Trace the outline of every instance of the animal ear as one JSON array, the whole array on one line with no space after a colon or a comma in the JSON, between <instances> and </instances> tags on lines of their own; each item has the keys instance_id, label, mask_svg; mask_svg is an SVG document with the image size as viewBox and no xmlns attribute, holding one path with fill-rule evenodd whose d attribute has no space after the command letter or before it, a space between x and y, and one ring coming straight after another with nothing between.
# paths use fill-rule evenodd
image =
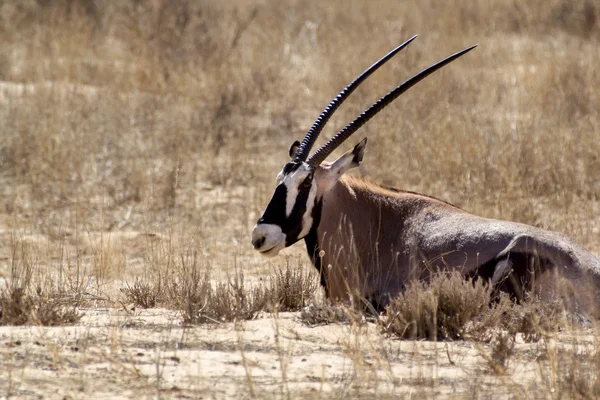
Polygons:
<instances>
[{"instance_id":1,"label":"animal ear","mask_svg":"<svg viewBox=\"0 0 600 400\"><path fill-rule=\"evenodd\" d=\"M350 169L355 168L359 166L363 159L365 148L366 148L367 138L365 138L357 144L353 149L347 152L339 158L332 163L329 170L339 177L340 176Z\"/></svg>"},{"instance_id":2,"label":"animal ear","mask_svg":"<svg viewBox=\"0 0 600 400\"><path fill-rule=\"evenodd\" d=\"M290 158L293 158L295 155L300 145L300 142L296 140L291 146L289 150L289 154Z\"/></svg>"}]
</instances>

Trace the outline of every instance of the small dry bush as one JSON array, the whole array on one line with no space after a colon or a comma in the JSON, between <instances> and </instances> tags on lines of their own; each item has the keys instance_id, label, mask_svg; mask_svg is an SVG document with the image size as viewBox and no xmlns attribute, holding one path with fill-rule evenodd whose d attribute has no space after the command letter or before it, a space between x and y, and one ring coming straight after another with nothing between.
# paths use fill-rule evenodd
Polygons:
<instances>
[{"instance_id":1,"label":"small dry bush","mask_svg":"<svg viewBox=\"0 0 600 400\"><path fill-rule=\"evenodd\" d=\"M245 278L244 272L236 267L233 274L224 281L214 282L211 278L211 268L207 259L199 259L198 254L194 251L181 255L179 264L175 266L176 274L170 280L166 281L165 289L166 302L182 312L184 322L192 324L227 322L252 319L261 311L266 310L270 307L272 292L268 287L261 283L248 282Z\"/></svg>"},{"instance_id":2,"label":"small dry bush","mask_svg":"<svg viewBox=\"0 0 600 400\"><path fill-rule=\"evenodd\" d=\"M176 273L166 278L161 274L141 280L136 280L131 286L128 282L120 290L125 297L126 302L142 308L152 308L158 306L172 307L183 311L185 323L227 322L254 318L258 312L284 311L288 312L297 311L315 302L320 287L315 275L299 261L294 266L288 258L285 267L278 267L273 274L256 282L249 282L245 279L243 271L237 270L224 281L212 281L209 266L199 265L196 254L186 254L179 258L174 268Z\"/></svg>"},{"instance_id":3,"label":"small dry bush","mask_svg":"<svg viewBox=\"0 0 600 400\"><path fill-rule=\"evenodd\" d=\"M40 292L33 294L29 294L27 290L22 288L6 288L0 291L0 325L35 325L54 326L74 323L78 322L82 315L77 310L75 304L69 299L47 296Z\"/></svg>"},{"instance_id":4,"label":"small dry bush","mask_svg":"<svg viewBox=\"0 0 600 400\"><path fill-rule=\"evenodd\" d=\"M531 295L527 295L522 303L517 304L512 302L506 297L496 308L502 311L500 317L497 321L497 326L514 336L514 335L521 334L525 342L536 342L544 338L555 336L561 330L569 329L578 327L576 321L565 318L566 314L563 302L560 300L542 300L538 297ZM571 315L574 319L579 315Z\"/></svg>"},{"instance_id":5,"label":"small dry bush","mask_svg":"<svg viewBox=\"0 0 600 400\"><path fill-rule=\"evenodd\" d=\"M458 271L447 274L441 273L434 275L430 282L415 281L410 284L405 292L398 296L387 308L388 319L384 326L386 331L402 338L452 339L453 340L462 338L469 332L467 324L475 321L488 310L493 290L488 286L463 277Z\"/></svg>"},{"instance_id":6,"label":"small dry bush","mask_svg":"<svg viewBox=\"0 0 600 400\"><path fill-rule=\"evenodd\" d=\"M168 283L165 289L170 303L182 312L184 322L192 324L225 322L252 319L261 311L267 307L270 291L262 284L254 285L246 281L243 272L236 268L235 272L223 282L212 282L209 265L202 266L195 252L181 257L181 263L178 267L177 276Z\"/></svg>"},{"instance_id":7,"label":"small dry bush","mask_svg":"<svg viewBox=\"0 0 600 400\"><path fill-rule=\"evenodd\" d=\"M274 303L272 304L280 311L298 311L314 302L320 287L315 275L311 272L309 268L305 268L301 260L298 260L296 267L290 264L290 260L288 257L285 268L278 268L273 275L269 278L272 294L271 299Z\"/></svg>"},{"instance_id":8,"label":"small dry bush","mask_svg":"<svg viewBox=\"0 0 600 400\"><path fill-rule=\"evenodd\" d=\"M177 308L182 311L184 322L192 324L226 322L253 319L261 311L267 307L268 299L268 291L261 285L252 286L245 281L243 272L238 272L226 281L212 284L209 272L196 274L191 280L177 283L172 289L172 293L177 302Z\"/></svg>"},{"instance_id":9,"label":"small dry bush","mask_svg":"<svg viewBox=\"0 0 600 400\"><path fill-rule=\"evenodd\" d=\"M126 281L126 287L119 289L125 296L128 303L133 303L135 307L140 307L146 309L155 307L163 300L164 296L163 292L160 289L160 287L150 282L145 282L137 279L132 286Z\"/></svg>"},{"instance_id":10,"label":"small dry bush","mask_svg":"<svg viewBox=\"0 0 600 400\"><path fill-rule=\"evenodd\" d=\"M40 267L34 250L13 234L9 244L11 252L10 279L6 281L4 287L0 289L0 325L40 325L51 326L75 323L81 318L81 314L76 310L81 300L81 295L72 293L61 285L56 285L51 277L40 276Z\"/></svg>"},{"instance_id":11,"label":"small dry bush","mask_svg":"<svg viewBox=\"0 0 600 400\"><path fill-rule=\"evenodd\" d=\"M383 331L400 338L407 339L453 340L464 339L487 341L497 338L498 333L503 332L513 337L520 333L525 341L536 341L556 333L565 324L563 304L559 301L543 301L533 296L527 296L521 304L514 303L505 293L495 294L493 288L479 280L464 277L457 271L449 273L439 273L434 275L429 282L415 281L410 284L405 292L392 301L386 310L388 317L382 324Z\"/></svg>"}]
</instances>

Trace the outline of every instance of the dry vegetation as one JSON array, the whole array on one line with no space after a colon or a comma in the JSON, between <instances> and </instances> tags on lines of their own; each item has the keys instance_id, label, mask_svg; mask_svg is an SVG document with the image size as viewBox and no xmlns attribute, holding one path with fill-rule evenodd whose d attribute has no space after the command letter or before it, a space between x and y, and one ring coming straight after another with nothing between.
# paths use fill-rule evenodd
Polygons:
<instances>
[{"instance_id":1,"label":"dry vegetation","mask_svg":"<svg viewBox=\"0 0 600 400\"><path fill-rule=\"evenodd\" d=\"M29 0L0 2L0 326L0 382L0 397L180 397L395 398L399 397L508 398L597 398L600 394L600 333L577 315L564 314L560 303L541 304L535 297L518 306L479 283L440 274L430 285L415 282L381 319L361 311L362 305L331 305L324 300L301 243L286 251L287 256L269 262L252 253L248 234L271 194L275 174L286 160L289 143L300 138L332 96L368 64L416 32L418 40L369 80L337 113L325 138L410 74L465 46L479 42L480 48L408 92L362 130L370 139L365 161L358 172L384 184L435 195L478 215L509 219L567 233L596 254L600 254L600 114L598 91L600 84L600 7L592 0L435 2L352 1L348 2L289 1L283 2Z\"/></svg>"}]
</instances>

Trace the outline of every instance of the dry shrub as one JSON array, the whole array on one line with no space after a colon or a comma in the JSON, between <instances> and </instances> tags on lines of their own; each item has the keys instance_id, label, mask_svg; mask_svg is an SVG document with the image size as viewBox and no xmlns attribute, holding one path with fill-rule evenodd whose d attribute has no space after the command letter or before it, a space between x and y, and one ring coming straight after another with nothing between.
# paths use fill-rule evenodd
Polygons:
<instances>
[{"instance_id":1,"label":"dry shrub","mask_svg":"<svg viewBox=\"0 0 600 400\"><path fill-rule=\"evenodd\" d=\"M232 321L244 319L252 319L256 316L258 312L268 309L270 297L268 288L260 284L256 285L249 284L245 281L243 272L239 271L225 282L218 283L213 291L208 291L208 302L211 306L213 315L221 321Z\"/></svg>"},{"instance_id":2,"label":"dry shrub","mask_svg":"<svg viewBox=\"0 0 600 400\"><path fill-rule=\"evenodd\" d=\"M300 262L293 266L288 258L285 268L278 267L273 274L254 284L246 281L243 272L238 270L224 282L211 281L210 266L199 266L196 254L186 254L180 257L175 269L175 275L166 277L160 274L154 278L150 277L144 280L137 280L132 286L128 283L120 290L124 295L127 302L143 308L152 308L158 306L173 307L182 310L186 323L226 322L254 318L259 311L298 311L315 301L319 289L319 285L313 273Z\"/></svg>"},{"instance_id":3,"label":"dry shrub","mask_svg":"<svg viewBox=\"0 0 600 400\"><path fill-rule=\"evenodd\" d=\"M411 339L449 340L466 339L482 341L490 341L503 332L513 337L520 333L525 341L536 341L555 334L560 328L565 326L564 309L561 301L544 301L534 296L527 296L522 303L515 303L505 293L495 294L493 288L481 281L463 277L458 271L448 273L439 273L434 275L429 282L415 281L410 284L405 292L392 301L386 310L388 317L382 325L384 331L400 338Z\"/></svg>"},{"instance_id":4,"label":"dry shrub","mask_svg":"<svg viewBox=\"0 0 600 400\"><path fill-rule=\"evenodd\" d=\"M536 342L546 337L554 336L561 329L574 326L565 317L565 309L562 300L542 300L538 297L527 294L525 300L519 304L512 303L507 299L503 301L504 305L497 307L503 311L499 326L512 335L521 334L525 342Z\"/></svg>"},{"instance_id":5,"label":"dry shrub","mask_svg":"<svg viewBox=\"0 0 600 400\"><path fill-rule=\"evenodd\" d=\"M76 323L82 316L77 310L71 299L67 299L45 295L40 291L35 294L29 294L26 289L20 288L13 289L8 287L0 291L0 325L36 325L53 326Z\"/></svg>"},{"instance_id":6,"label":"dry shrub","mask_svg":"<svg viewBox=\"0 0 600 400\"><path fill-rule=\"evenodd\" d=\"M40 271L40 267L37 253L32 247L13 234L10 239L9 246L11 251L10 278L0 290L0 325L38 325L53 326L74 323L81 319L81 314L77 311L77 307L82 300L82 294L70 291L65 282L57 284L53 276L43 276Z\"/></svg>"},{"instance_id":7,"label":"dry shrub","mask_svg":"<svg viewBox=\"0 0 600 400\"><path fill-rule=\"evenodd\" d=\"M164 294L160 288L161 287L149 282L143 282L139 280L136 280L132 287L126 281L126 287L119 289L125 295L127 302L132 303L136 306L146 309L156 307L164 297Z\"/></svg>"},{"instance_id":8,"label":"dry shrub","mask_svg":"<svg viewBox=\"0 0 600 400\"><path fill-rule=\"evenodd\" d=\"M290 264L289 257L286 261L286 267L277 269L273 275L269 278L270 283L270 287L272 291L271 300L276 308L280 311L298 311L314 302L316 296L319 290L320 286L315 276L309 268L305 268L301 260L298 260L296 267Z\"/></svg>"},{"instance_id":9,"label":"dry shrub","mask_svg":"<svg viewBox=\"0 0 600 400\"><path fill-rule=\"evenodd\" d=\"M386 310L389 317L384 325L384 330L401 338L449 339L454 340L462 338L469 333L467 324L474 321L488 310L493 290L487 285L463 277L458 271L450 273L441 273L434 275L429 283L421 281L414 281L407 287L406 291L393 300Z\"/></svg>"},{"instance_id":10,"label":"dry shrub","mask_svg":"<svg viewBox=\"0 0 600 400\"><path fill-rule=\"evenodd\" d=\"M263 285L252 285L245 281L243 272L238 271L224 282L212 283L208 270L203 272L195 268L187 278L172 284L169 295L183 315L184 322L192 324L226 322L253 319L261 311L267 309L270 297L270 290Z\"/></svg>"}]
</instances>

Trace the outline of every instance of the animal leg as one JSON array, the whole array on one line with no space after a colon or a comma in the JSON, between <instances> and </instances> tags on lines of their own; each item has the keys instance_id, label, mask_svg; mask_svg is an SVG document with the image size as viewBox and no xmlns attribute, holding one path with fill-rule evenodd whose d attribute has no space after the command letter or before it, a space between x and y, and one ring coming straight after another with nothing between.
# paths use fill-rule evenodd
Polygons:
<instances>
[{"instance_id":1,"label":"animal leg","mask_svg":"<svg viewBox=\"0 0 600 400\"><path fill-rule=\"evenodd\" d=\"M513 272L513 263L508 258L504 258L497 261L494 270L491 283L493 287L496 287L501 280L507 279L509 274Z\"/></svg>"},{"instance_id":2,"label":"animal leg","mask_svg":"<svg viewBox=\"0 0 600 400\"><path fill-rule=\"evenodd\" d=\"M520 301L524 300L525 292L529 290L534 275L528 264L530 264L530 257L524 254L518 253L503 257L497 260L494 267L494 272L491 281L492 287L496 290L502 291L507 293L516 300Z\"/></svg>"}]
</instances>

